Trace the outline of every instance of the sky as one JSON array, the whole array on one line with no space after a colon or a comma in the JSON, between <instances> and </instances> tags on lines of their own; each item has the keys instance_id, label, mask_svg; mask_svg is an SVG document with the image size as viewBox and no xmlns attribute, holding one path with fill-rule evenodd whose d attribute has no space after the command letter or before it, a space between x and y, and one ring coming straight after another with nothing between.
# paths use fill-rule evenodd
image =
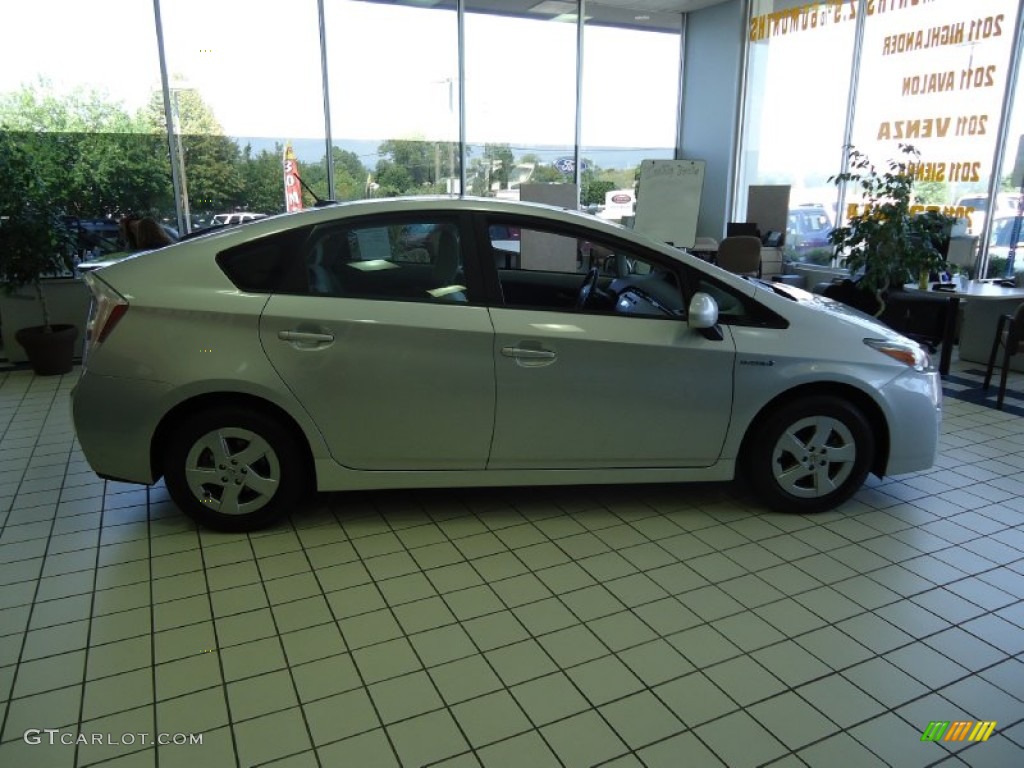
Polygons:
<instances>
[{"instance_id":1,"label":"sky","mask_svg":"<svg viewBox=\"0 0 1024 768\"><path fill-rule=\"evenodd\" d=\"M280 141L323 138L324 113L315 0L163 0L161 5L169 72L175 87L197 88L229 135ZM378 142L388 137L457 141L457 74L455 13L393 4L325 0L332 131L336 141ZM886 153L896 142L875 142L881 122L919 117L988 116L985 137L916 141L927 155L991 161L1001 89L900 98L902 76L995 62L1004 78L1017 0L936 0L918 7L869 18L854 142L871 153ZM160 81L152 3L148 0L1 0L7 30L0 52L0 93L45 75L62 91L81 84L101 88L133 110L147 102ZM467 138L470 143L507 142L517 146L572 147L574 131L575 24L467 14ZM771 39L752 48L751 60L757 79L745 159L757 176L802 178L839 167L853 26L848 22ZM591 26L586 30L583 107L583 146L671 147L675 140L679 38ZM1003 13L1002 35L978 43L896 56L880 55L887 34L969 18L993 18ZM1024 96L1014 110L1009 143L1015 156L1016 137L1024 132ZM773 7L767 0L759 0L757 10Z\"/></svg>"},{"instance_id":2,"label":"sky","mask_svg":"<svg viewBox=\"0 0 1024 768\"><path fill-rule=\"evenodd\" d=\"M162 0L161 10L171 87L198 89L229 136L262 136L278 140L323 137L324 121L316 0ZM416 137L454 141L458 139L456 18L454 12L348 0L326 0L325 11L332 132L336 139L373 140ZM147 102L160 81L152 3L145 0L2 0L6 28L20 30L0 45L0 92L13 90L43 74L62 90L81 84L102 88L132 110ZM572 147L575 128L575 24L467 14L467 138L470 143L502 142ZM672 147L675 137L679 37L593 27L586 32L585 145Z\"/></svg>"}]
</instances>

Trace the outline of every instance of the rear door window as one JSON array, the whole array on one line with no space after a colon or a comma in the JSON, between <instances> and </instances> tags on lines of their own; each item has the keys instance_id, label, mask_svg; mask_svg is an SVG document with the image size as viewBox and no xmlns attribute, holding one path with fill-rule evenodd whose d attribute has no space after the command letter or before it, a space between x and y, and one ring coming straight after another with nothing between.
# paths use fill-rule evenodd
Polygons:
<instances>
[{"instance_id":1,"label":"rear door window","mask_svg":"<svg viewBox=\"0 0 1024 768\"><path fill-rule=\"evenodd\" d=\"M334 222L314 227L304 247L303 260L310 295L318 296L431 302L468 303L473 293L468 285L462 239L457 220L410 215L412 216L365 219L354 222Z\"/></svg>"}]
</instances>

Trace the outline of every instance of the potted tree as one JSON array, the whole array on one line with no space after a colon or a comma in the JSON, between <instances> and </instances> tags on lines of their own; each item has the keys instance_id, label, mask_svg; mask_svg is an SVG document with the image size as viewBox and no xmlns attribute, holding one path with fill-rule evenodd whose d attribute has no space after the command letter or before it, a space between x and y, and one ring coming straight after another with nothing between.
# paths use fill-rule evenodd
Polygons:
<instances>
[{"instance_id":1,"label":"potted tree","mask_svg":"<svg viewBox=\"0 0 1024 768\"><path fill-rule=\"evenodd\" d=\"M0 131L0 287L8 294L14 294L27 287L31 287L41 308L42 325L17 329L16 340L23 346L36 374L53 375L67 373L72 369L76 326L52 324L41 281L44 277L62 275L72 269L73 238L61 221L59 204L42 177L35 169L29 152L9 133Z\"/></svg>"},{"instance_id":2,"label":"potted tree","mask_svg":"<svg viewBox=\"0 0 1024 768\"><path fill-rule=\"evenodd\" d=\"M886 300L891 292L902 290L907 281L921 281L926 288L929 275L945 268L943 248L956 219L938 211L916 211L913 190L915 175L913 166L919 159L919 152L911 145L899 144L903 159L889 161L885 173L879 172L865 155L852 147L848 148L849 169L829 179L837 185L845 183L859 189L863 205L857 214L850 217L847 225L835 228L829 235L829 242L834 246L852 275L860 275L856 285L874 299L875 316L881 316L886 308Z\"/></svg>"}]
</instances>

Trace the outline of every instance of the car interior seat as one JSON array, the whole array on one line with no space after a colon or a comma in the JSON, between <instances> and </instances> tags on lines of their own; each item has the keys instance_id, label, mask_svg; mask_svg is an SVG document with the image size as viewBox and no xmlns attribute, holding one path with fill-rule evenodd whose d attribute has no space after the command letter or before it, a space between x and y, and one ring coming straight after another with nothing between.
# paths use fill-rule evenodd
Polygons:
<instances>
[{"instance_id":1,"label":"car interior seat","mask_svg":"<svg viewBox=\"0 0 1024 768\"><path fill-rule=\"evenodd\" d=\"M717 254L717 265L728 271L740 275L761 275L761 242L759 238L747 235L736 235L724 238L719 244Z\"/></svg>"},{"instance_id":2,"label":"car interior seat","mask_svg":"<svg viewBox=\"0 0 1024 768\"><path fill-rule=\"evenodd\" d=\"M339 266L345 262L348 251L347 233L337 233L327 235L320 239L312 251L308 260L309 287L310 293L315 295L336 296L344 295L343 287L339 274Z\"/></svg>"},{"instance_id":3,"label":"car interior seat","mask_svg":"<svg viewBox=\"0 0 1024 768\"><path fill-rule=\"evenodd\" d=\"M427 292L436 299L451 302L467 302L461 264L459 244L456 233L449 226L445 226L440 229L436 242L436 248L433 265L433 286Z\"/></svg>"}]
</instances>

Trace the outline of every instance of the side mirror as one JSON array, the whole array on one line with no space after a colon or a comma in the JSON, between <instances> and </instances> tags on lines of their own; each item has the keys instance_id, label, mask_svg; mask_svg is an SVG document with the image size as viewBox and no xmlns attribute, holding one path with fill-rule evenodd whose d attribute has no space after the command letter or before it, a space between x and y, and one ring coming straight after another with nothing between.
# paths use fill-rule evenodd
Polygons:
<instances>
[{"instance_id":1,"label":"side mirror","mask_svg":"<svg viewBox=\"0 0 1024 768\"><path fill-rule=\"evenodd\" d=\"M698 330L711 328L717 325L719 309L716 301L708 293L698 292L693 295L688 308L688 327Z\"/></svg>"},{"instance_id":2,"label":"side mirror","mask_svg":"<svg viewBox=\"0 0 1024 768\"><path fill-rule=\"evenodd\" d=\"M721 341L724 337L718 325L719 308L714 298L707 293L697 292L692 296L688 309L688 327L698 331L707 339Z\"/></svg>"}]
</instances>

